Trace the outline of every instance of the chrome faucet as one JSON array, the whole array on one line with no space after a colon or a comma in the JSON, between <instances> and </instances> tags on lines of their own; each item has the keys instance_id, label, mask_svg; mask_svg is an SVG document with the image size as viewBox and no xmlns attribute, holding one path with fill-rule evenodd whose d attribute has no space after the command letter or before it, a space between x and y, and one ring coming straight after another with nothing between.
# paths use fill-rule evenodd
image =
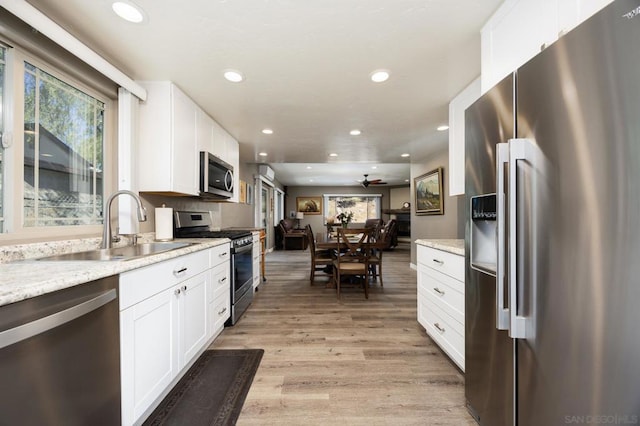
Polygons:
<instances>
[{"instance_id":1,"label":"chrome faucet","mask_svg":"<svg viewBox=\"0 0 640 426\"><path fill-rule=\"evenodd\" d=\"M101 247L103 249L107 249L112 247L112 241L110 215L111 204L116 197L124 194L129 195L136 200L138 206L137 213L138 219L141 223L147 220L146 209L143 207L142 202L138 195L131 191L127 190L119 190L111 195L106 202L106 206Z\"/></svg>"}]
</instances>

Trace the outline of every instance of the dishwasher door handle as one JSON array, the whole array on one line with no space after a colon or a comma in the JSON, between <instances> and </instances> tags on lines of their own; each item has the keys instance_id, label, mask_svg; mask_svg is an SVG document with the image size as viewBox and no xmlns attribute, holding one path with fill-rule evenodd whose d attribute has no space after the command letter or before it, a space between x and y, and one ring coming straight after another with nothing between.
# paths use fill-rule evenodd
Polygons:
<instances>
[{"instance_id":1,"label":"dishwasher door handle","mask_svg":"<svg viewBox=\"0 0 640 426\"><path fill-rule=\"evenodd\" d=\"M95 310L116 299L117 294L115 289L111 289L89 300L61 311L25 324L0 332L0 349L22 341L47 331L83 316Z\"/></svg>"}]
</instances>

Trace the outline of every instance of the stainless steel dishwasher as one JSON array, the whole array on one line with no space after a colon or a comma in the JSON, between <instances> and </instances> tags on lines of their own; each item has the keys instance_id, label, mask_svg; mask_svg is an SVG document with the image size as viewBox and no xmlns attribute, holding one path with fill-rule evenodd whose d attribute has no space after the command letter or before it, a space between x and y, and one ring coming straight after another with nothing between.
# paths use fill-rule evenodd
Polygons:
<instances>
[{"instance_id":1,"label":"stainless steel dishwasher","mask_svg":"<svg viewBox=\"0 0 640 426\"><path fill-rule=\"evenodd\" d=\"M98 280L0 307L0 425L119 425L121 421L120 384L119 317L117 293L118 275Z\"/></svg>"}]
</instances>

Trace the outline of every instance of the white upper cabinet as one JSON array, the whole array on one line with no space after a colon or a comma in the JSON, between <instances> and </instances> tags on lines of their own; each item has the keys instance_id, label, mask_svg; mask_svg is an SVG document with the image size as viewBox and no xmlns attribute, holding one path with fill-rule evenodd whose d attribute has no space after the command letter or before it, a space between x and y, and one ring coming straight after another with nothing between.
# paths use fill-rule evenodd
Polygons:
<instances>
[{"instance_id":1,"label":"white upper cabinet","mask_svg":"<svg viewBox=\"0 0 640 426\"><path fill-rule=\"evenodd\" d=\"M171 82L139 82L148 92L147 101L140 104L140 135L139 144L140 174L140 191L157 192L168 192L192 195L198 195L198 161L196 147L196 125L197 107L189 97Z\"/></svg>"},{"instance_id":2,"label":"white upper cabinet","mask_svg":"<svg viewBox=\"0 0 640 426\"><path fill-rule=\"evenodd\" d=\"M174 84L168 81L153 82L139 82L148 92L148 100L140 105L140 191L153 192L168 192L189 195L199 195L199 187L200 151L208 151L234 167L234 196L228 201L237 202L239 197L239 143Z\"/></svg>"},{"instance_id":3,"label":"white upper cabinet","mask_svg":"<svg viewBox=\"0 0 640 426\"><path fill-rule=\"evenodd\" d=\"M465 110L480 97L480 78L477 78L451 101L449 105L449 196L458 195L464 195L465 191Z\"/></svg>"},{"instance_id":4,"label":"white upper cabinet","mask_svg":"<svg viewBox=\"0 0 640 426\"><path fill-rule=\"evenodd\" d=\"M481 56L482 94L488 90L510 73L526 62L547 46L611 2L613 0L506 0L487 22L481 32Z\"/></svg>"}]
</instances>

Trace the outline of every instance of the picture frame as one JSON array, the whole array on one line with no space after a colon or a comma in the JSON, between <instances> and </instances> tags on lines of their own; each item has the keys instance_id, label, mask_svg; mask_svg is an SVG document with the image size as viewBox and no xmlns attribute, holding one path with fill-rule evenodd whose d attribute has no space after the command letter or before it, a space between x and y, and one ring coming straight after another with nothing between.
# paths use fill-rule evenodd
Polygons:
<instances>
[{"instance_id":1,"label":"picture frame","mask_svg":"<svg viewBox=\"0 0 640 426\"><path fill-rule=\"evenodd\" d=\"M413 179L414 180L415 200L416 215L444 215L443 185L443 168L440 167Z\"/></svg>"},{"instance_id":2,"label":"picture frame","mask_svg":"<svg viewBox=\"0 0 640 426\"><path fill-rule=\"evenodd\" d=\"M296 211L304 213L306 215L322 215L322 197L307 196L305 197L296 197Z\"/></svg>"},{"instance_id":3,"label":"picture frame","mask_svg":"<svg viewBox=\"0 0 640 426\"><path fill-rule=\"evenodd\" d=\"M247 184L246 189L246 203L249 204L253 204L254 200L254 188L252 184Z\"/></svg>"},{"instance_id":4,"label":"picture frame","mask_svg":"<svg viewBox=\"0 0 640 426\"><path fill-rule=\"evenodd\" d=\"M239 194L239 203L247 203L247 183L244 181L240 180L240 184L239 189L240 189Z\"/></svg>"}]
</instances>

